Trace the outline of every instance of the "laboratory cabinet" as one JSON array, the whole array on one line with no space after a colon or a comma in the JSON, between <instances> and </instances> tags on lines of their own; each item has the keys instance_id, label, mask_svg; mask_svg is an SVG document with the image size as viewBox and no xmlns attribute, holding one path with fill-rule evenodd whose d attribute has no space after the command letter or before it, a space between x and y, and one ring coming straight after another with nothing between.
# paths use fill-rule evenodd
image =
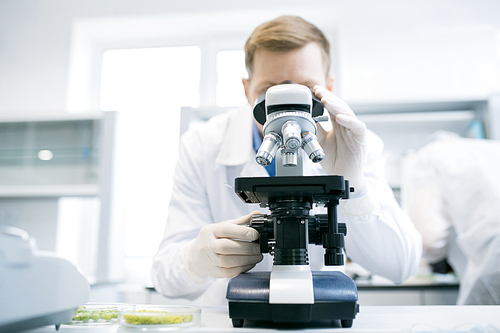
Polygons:
<instances>
[{"instance_id":1,"label":"laboratory cabinet","mask_svg":"<svg viewBox=\"0 0 500 333\"><path fill-rule=\"evenodd\" d=\"M480 100L442 101L395 103L384 103L350 104L359 119L363 121L367 127L381 138L384 144L384 156L386 160L386 176L389 183L398 196L401 184L401 173L405 157L441 136L448 135L457 135L464 137L481 139L485 138L492 139L495 131L492 117L495 105L487 99Z\"/></svg>"},{"instance_id":2,"label":"laboratory cabinet","mask_svg":"<svg viewBox=\"0 0 500 333\"><path fill-rule=\"evenodd\" d=\"M99 139L101 132L102 119L85 118L81 119L72 119L68 117L68 119L27 121L1 121L0 126L0 196L5 197L12 197L78 195L97 195L99 190L99 149L102 148Z\"/></svg>"},{"instance_id":3,"label":"laboratory cabinet","mask_svg":"<svg viewBox=\"0 0 500 333\"><path fill-rule=\"evenodd\" d=\"M431 278L422 279L423 278L412 278L400 285L396 285L388 282L378 283L375 281L357 281L358 297L358 304L361 306L412 305L455 305L458 297L459 284L458 280L450 281L435 281ZM197 300L177 299L167 298L157 292L153 286L147 286L145 291L139 292L137 290L125 292L123 296L128 302L133 302L153 304L162 304L197 305Z\"/></svg>"},{"instance_id":4,"label":"laboratory cabinet","mask_svg":"<svg viewBox=\"0 0 500 333\"><path fill-rule=\"evenodd\" d=\"M364 284L358 285L358 302L361 306L368 305L455 305L458 297L459 283L440 283L436 282L434 283L427 283L419 285L410 285L406 284L400 285L368 285Z\"/></svg>"},{"instance_id":5,"label":"laboratory cabinet","mask_svg":"<svg viewBox=\"0 0 500 333\"><path fill-rule=\"evenodd\" d=\"M54 252L67 258L82 268L89 281L104 281L120 278L121 255L114 250L114 245L118 241L111 230L116 227L117 217L114 212L117 206L116 176L117 140L119 117L118 112L93 112L85 113L0 114L0 225L9 225L22 228L37 240L37 249Z\"/></svg>"}]
</instances>

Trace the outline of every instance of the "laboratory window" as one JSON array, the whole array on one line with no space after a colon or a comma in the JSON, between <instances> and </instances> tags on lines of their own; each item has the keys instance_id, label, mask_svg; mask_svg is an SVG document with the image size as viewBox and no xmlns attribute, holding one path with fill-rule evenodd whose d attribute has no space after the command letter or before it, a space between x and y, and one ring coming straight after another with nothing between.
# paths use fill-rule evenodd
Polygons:
<instances>
[{"instance_id":1,"label":"laboratory window","mask_svg":"<svg viewBox=\"0 0 500 333\"><path fill-rule=\"evenodd\" d=\"M121 133L118 144L123 152L120 166L126 175L126 201L124 250L126 258L131 259L126 262L127 270L134 271L134 262L143 266L136 259L150 260L157 250L163 236L171 192L173 175L178 156L180 121L180 108L184 106L197 107L201 98L199 93L201 52L198 46L183 46L181 47L168 47L108 50L103 55L100 96L100 108L104 111L112 110L120 112ZM147 268L139 279L149 279L149 272Z\"/></svg>"}]
</instances>

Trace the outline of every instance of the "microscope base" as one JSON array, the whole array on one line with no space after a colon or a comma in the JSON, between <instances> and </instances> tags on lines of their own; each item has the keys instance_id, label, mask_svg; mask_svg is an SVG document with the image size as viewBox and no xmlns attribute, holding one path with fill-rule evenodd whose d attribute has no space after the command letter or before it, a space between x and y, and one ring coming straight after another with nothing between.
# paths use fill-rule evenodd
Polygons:
<instances>
[{"instance_id":1,"label":"microscope base","mask_svg":"<svg viewBox=\"0 0 500 333\"><path fill-rule=\"evenodd\" d=\"M269 292L270 272L262 272L244 273L232 279L228 284L227 297L229 304L229 314L234 327L242 327L245 320L264 321L287 324L296 323L304 324L328 321L332 323L340 321L341 327L351 327L354 318L359 311L359 307L357 303L357 289L354 281L341 272L335 271L313 272L314 304L269 304Z\"/></svg>"}]
</instances>

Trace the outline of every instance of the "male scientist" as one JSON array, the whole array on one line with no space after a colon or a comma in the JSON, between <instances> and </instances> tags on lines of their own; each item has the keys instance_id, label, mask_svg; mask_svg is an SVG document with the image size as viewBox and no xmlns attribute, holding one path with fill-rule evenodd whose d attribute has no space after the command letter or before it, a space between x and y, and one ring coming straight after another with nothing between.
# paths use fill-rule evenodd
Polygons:
<instances>
[{"instance_id":1,"label":"male scientist","mask_svg":"<svg viewBox=\"0 0 500 333\"><path fill-rule=\"evenodd\" d=\"M178 164L175 172L173 190L164 238L154 259L152 277L156 290L167 297L194 299L201 305L224 305L228 278L250 270L272 270L271 256L262 257L258 243L250 242L259 238L256 229L245 226L256 207L243 203L232 188L235 177L252 177L273 176L273 170L255 163L255 154L262 141L262 126L255 121L251 107L258 96L270 87L287 80L309 87L328 110L333 128L327 131L318 126L318 139L326 155L320 166L304 158L304 175L343 175L355 189L349 200L341 200L339 207L339 221L347 223L349 232L345 242L346 253L349 258L372 273L400 283L415 273L418 267L422 250L421 236L396 201L384 177L383 143L379 137L367 130L365 124L358 120L348 105L332 93L334 80L330 74L330 45L322 32L309 22L294 16L283 16L259 25L251 35L245 44L245 60L249 79L242 79L248 102L246 106L212 118L204 125L188 132L182 137ZM311 270L332 269L323 265L323 247L310 245L308 250Z\"/></svg>"}]
</instances>

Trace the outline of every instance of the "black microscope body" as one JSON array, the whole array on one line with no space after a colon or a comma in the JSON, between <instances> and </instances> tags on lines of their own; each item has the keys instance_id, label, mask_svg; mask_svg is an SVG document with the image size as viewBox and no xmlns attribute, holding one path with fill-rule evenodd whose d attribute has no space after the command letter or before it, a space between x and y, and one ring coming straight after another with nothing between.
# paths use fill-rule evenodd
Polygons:
<instances>
[{"instance_id":1,"label":"black microscope body","mask_svg":"<svg viewBox=\"0 0 500 333\"><path fill-rule=\"evenodd\" d=\"M344 237L347 233L346 225L337 221L337 207L340 199L348 199L350 192L354 190L343 176L302 176L302 157L304 153L314 162L320 162L325 156L316 138L316 124L323 112L323 105L312 97L310 90L304 86L293 84L284 84L270 88L264 97L258 99L254 108L254 118L264 126L264 139L256 158L257 163L267 166L276 155L277 177L251 177L235 179L235 193L246 203L259 204L270 209L271 214L254 214L249 225L260 233L258 241L262 252L274 255L273 272L247 272L230 279L226 297L229 304L229 314L235 327L242 327L245 321L260 322L272 322L278 325L325 323L350 328L359 309L357 289L353 280L340 271L310 271L307 248L309 244L322 245L325 249L324 264L328 266L344 264ZM324 205L327 209L327 214L310 215L313 205Z\"/></svg>"}]
</instances>

